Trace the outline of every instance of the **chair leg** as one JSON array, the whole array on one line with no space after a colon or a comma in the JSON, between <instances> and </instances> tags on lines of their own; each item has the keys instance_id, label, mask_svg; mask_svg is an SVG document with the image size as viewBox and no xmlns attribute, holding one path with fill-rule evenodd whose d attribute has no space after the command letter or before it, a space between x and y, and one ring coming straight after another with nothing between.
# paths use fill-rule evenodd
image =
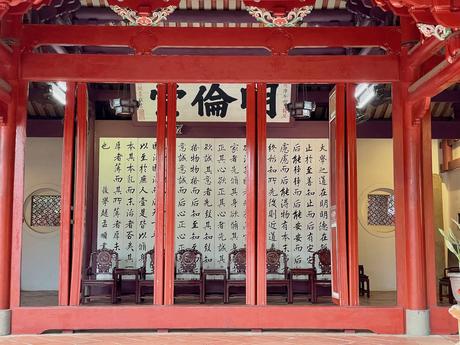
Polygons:
<instances>
[{"instance_id":1,"label":"chair leg","mask_svg":"<svg viewBox=\"0 0 460 345\"><path fill-rule=\"evenodd\" d=\"M204 287L204 283L205 282L201 281L199 286L200 292L200 304L204 304L205 303L205 299L204 292L205 292Z\"/></svg>"},{"instance_id":2,"label":"chair leg","mask_svg":"<svg viewBox=\"0 0 460 345\"><path fill-rule=\"evenodd\" d=\"M227 284L225 288L224 297L224 303L227 304L229 303L229 298L230 286Z\"/></svg>"},{"instance_id":3,"label":"chair leg","mask_svg":"<svg viewBox=\"0 0 460 345\"><path fill-rule=\"evenodd\" d=\"M370 298L370 282L368 278L366 282L367 284L367 297Z\"/></svg>"},{"instance_id":4,"label":"chair leg","mask_svg":"<svg viewBox=\"0 0 460 345\"><path fill-rule=\"evenodd\" d=\"M140 297L141 291L140 292L141 288L141 287L138 281L136 283L136 287L135 298L136 304L139 304L141 301Z\"/></svg>"}]
</instances>

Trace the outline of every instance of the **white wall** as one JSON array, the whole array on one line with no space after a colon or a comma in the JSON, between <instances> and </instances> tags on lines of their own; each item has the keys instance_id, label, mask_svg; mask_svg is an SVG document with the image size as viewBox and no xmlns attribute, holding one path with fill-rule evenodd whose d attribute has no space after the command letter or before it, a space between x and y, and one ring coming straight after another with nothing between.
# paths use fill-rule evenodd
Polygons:
<instances>
[{"instance_id":1,"label":"white wall","mask_svg":"<svg viewBox=\"0 0 460 345\"><path fill-rule=\"evenodd\" d=\"M358 222L359 234L359 263L364 265L365 273L369 275L372 291L387 291L396 290L396 267L395 240L394 231L390 234L380 237L370 233ZM393 141L390 139L357 139L357 146L358 193L358 209L362 209L359 203L362 195L374 188L389 188L393 189Z\"/></svg>"},{"instance_id":2,"label":"white wall","mask_svg":"<svg viewBox=\"0 0 460 345\"><path fill-rule=\"evenodd\" d=\"M25 225L23 227L21 286L21 290L57 290L58 286L59 256L59 232L57 231L51 234L39 234L34 232ZM45 187L49 187L60 188L61 170L62 138L27 138L25 153L25 198L36 189Z\"/></svg>"}]
</instances>

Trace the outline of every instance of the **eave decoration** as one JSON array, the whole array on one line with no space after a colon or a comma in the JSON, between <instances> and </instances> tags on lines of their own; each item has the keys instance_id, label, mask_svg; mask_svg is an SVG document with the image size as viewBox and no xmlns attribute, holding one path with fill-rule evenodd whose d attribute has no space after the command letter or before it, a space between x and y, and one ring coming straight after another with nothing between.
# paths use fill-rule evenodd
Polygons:
<instances>
[{"instance_id":1,"label":"eave decoration","mask_svg":"<svg viewBox=\"0 0 460 345\"><path fill-rule=\"evenodd\" d=\"M303 18L313 10L314 0L281 1L279 0L245 0L244 2L247 10L257 21L262 23L267 27L293 27L302 22Z\"/></svg>"},{"instance_id":2,"label":"eave decoration","mask_svg":"<svg viewBox=\"0 0 460 345\"><path fill-rule=\"evenodd\" d=\"M386 11L391 11L398 16L412 17L417 24L419 31L426 37L435 37L440 40L444 40L455 31L460 30L460 12L455 4L449 0L372 0L377 6Z\"/></svg>"},{"instance_id":3,"label":"eave decoration","mask_svg":"<svg viewBox=\"0 0 460 345\"><path fill-rule=\"evenodd\" d=\"M172 13L174 12L178 5L180 0L108 0L110 8L123 19L124 19L129 26L158 26L163 21Z\"/></svg>"},{"instance_id":4,"label":"eave decoration","mask_svg":"<svg viewBox=\"0 0 460 345\"><path fill-rule=\"evenodd\" d=\"M51 0L0 0L0 21L4 15L9 14L18 15L26 13L31 7L38 9L43 6L50 4Z\"/></svg>"}]
</instances>

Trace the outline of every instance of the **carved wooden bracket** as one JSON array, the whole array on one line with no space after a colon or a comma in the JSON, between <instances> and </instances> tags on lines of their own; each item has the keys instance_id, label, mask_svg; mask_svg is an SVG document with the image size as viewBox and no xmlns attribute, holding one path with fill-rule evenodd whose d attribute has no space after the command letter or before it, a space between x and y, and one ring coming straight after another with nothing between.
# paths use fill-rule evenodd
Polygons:
<instances>
[{"instance_id":1,"label":"carved wooden bracket","mask_svg":"<svg viewBox=\"0 0 460 345\"><path fill-rule=\"evenodd\" d=\"M179 0L108 0L111 9L127 22L128 25L135 26L156 26L163 21L176 9L179 4Z\"/></svg>"},{"instance_id":2,"label":"carved wooden bracket","mask_svg":"<svg viewBox=\"0 0 460 345\"><path fill-rule=\"evenodd\" d=\"M431 98L427 97L413 104L412 105L411 113L412 115L412 123L415 124L420 124L420 123L422 119L430 110L431 102Z\"/></svg>"},{"instance_id":3,"label":"carved wooden bracket","mask_svg":"<svg viewBox=\"0 0 460 345\"><path fill-rule=\"evenodd\" d=\"M50 4L51 0L0 0L0 21L4 15L9 14L17 15L26 13L31 7L38 9L43 6Z\"/></svg>"}]
</instances>

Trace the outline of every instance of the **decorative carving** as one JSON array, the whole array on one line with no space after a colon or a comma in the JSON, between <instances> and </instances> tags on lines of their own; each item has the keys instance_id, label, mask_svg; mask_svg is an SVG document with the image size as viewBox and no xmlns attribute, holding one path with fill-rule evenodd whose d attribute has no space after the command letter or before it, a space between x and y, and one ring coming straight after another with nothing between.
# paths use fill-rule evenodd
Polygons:
<instances>
[{"instance_id":1,"label":"decorative carving","mask_svg":"<svg viewBox=\"0 0 460 345\"><path fill-rule=\"evenodd\" d=\"M229 272L236 274L245 274L246 272L246 251L245 247L240 249L236 249L230 252L229 255Z\"/></svg>"},{"instance_id":2,"label":"decorative carving","mask_svg":"<svg viewBox=\"0 0 460 345\"><path fill-rule=\"evenodd\" d=\"M198 274L201 267L201 258L202 254L198 250L194 249L184 249L177 252L176 257L176 262L179 264L178 271L179 274ZM200 267L197 266L198 262Z\"/></svg>"},{"instance_id":3,"label":"decorative carving","mask_svg":"<svg viewBox=\"0 0 460 345\"><path fill-rule=\"evenodd\" d=\"M395 226L394 200L394 195L386 194L368 194L368 224L376 226Z\"/></svg>"},{"instance_id":4,"label":"decorative carving","mask_svg":"<svg viewBox=\"0 0 460 345\"><path fill-rule=\"evenodd\" d=\"M420 31L425 37L429 37L433 36L442 41L449 37L452 33L452 30L441 25L433 25L421 23L418 23L417 26Z\"/></svg>"},{"instance_id":5,"label":"decorative carving","mask_svg":"<svg viewBox=\"0 0 460 345\"><path fill-rule=\"evenodd\" d=\"M283 251L276 249L272 246L272 248L268 249L266 253L267 269L267 273L270 274L283 274L286 272L287 268L287 259L286 255ZM283 271L280 271L281 266L283 268ZM283 263L283 266L280 265Z\"/></svg>"},{"instance_id":6,"label":"decorative carving","mask_svg":"<svg viewBox=\"0 0 460 345\"><path fill-rule=\"evenodd\" d=\"M315 259L316 255L318 257L319 265L321 272L319 273L323 275L330 274L331 272L331 254L329 249L327 248L323 248L313 254L313 265L314 269L316 267L315 263Z\"/></svg>"},{"instance_id":7,"label":"decorative carving","mask_svg":"<svg viewBox=\"0 0 460 345\"><path fill-rule=\"evenodd\" d=\"M95 264L95 274L105 274L112 273L113 269L117 267L118 259L118 254L114 250L108 249L104 247L98 250L92 254L93 268Z\"/></svg>"},{"instance_id":8,"label":"decorative carving","mask_svg":"<svg viewBox=\"0 0 460 345\"><path fill-rule=\"evenodd\" d=\"M60 225L60 215L61 211L60 202L61 198L60 195L33 195L31 201L31 226L56 227Z\"/></svg>"},{"instance_id":9,"label":"decorative carving","mask_svg":"<svg viewBox=\"0 0 460 345\"><path fill-rule=\"evenodd\" d=\"M50 0L0 0L0 21L4 15L8 12L12 14L17 14L17 15L26 13L32 6L36 9L38 9L42 6L47 5L52 1Z\"/></svg>"},{"instance_id":10,"label":"decorative carving","mask_svg":"<svg viewBox=\"0 0 460 345\"><path fill-rule=\"evenodd\" d=\"M246 8L249 13L258 21L262 23L268 27L293 27L302 21L305 16L311 13L313 6L305 6L291 9L285 16L277 15L273 15L268 9L250 6Z\"/></svg>"},{"instance_id":11,"label":"decorative carving","mask_svg":"<svg viewBox=\"0 0 460 345\"><path fill-rule=\"evenodd\" d=\"M111 5L110 8L117 14L126 21L128 25L133 26L158 26L169 15L175 11L176 6L169 6L157 9L153 11L148 15L143 13L139 13L136 11L129 8L124 8L117 5Z\"/></svg>"}]
</instances>

